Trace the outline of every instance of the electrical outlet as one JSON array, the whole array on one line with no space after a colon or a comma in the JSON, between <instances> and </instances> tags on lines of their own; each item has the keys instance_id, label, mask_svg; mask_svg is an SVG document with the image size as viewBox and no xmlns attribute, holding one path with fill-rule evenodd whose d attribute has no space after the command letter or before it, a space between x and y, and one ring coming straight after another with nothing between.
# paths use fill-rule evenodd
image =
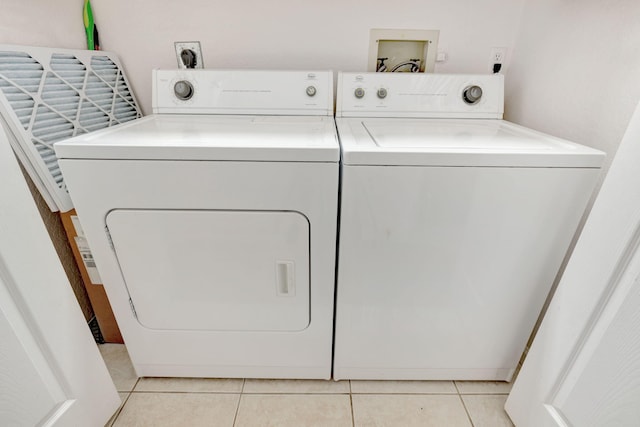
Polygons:
<instances>
[{"instance_id":1,"label":"electrical outlet","mask_svg":"<svg viewBox=\"0 0 640 427\"><path fill-rule=\"evenodd\" d=\"M506 58L506 47L495 47L491 49L491 53L489 65L489 72L494 73L499 73L503 68Z\"/></svg>"},{"instance_id":2,"label":"electrical outlet","mask_svg":"<svg viewBox=\"0 0 640 427\"><path fill-rule=\"evenodd\" d=\"M448 55L446 52L438 50L437 53L436 58L436 62L446 62L448 59Z\"/></svg>"},{"instance_id":3,"label":"electrical outlet","mask_svg":"<svg viewBox=\"0 0 640 427\"><path fill-rule=\"evenodd\" d=\"M491 49L491 66L493 66L493 64L502 64L505 62L506 52L506 48L504 47L495 47Z\"/></svg>"},{"instance_id":4,"label":"electrical outlet","mask_svg":"<svg viewBox=\"0 0 640 427\"><path fill-rule=\"evenodd\" d=\"M195 41L191 42L176 42L174 43L178 65L178 67L182 69L191 68L204 68L201 46L199 41Z\"/></svg>"}]
</instances>

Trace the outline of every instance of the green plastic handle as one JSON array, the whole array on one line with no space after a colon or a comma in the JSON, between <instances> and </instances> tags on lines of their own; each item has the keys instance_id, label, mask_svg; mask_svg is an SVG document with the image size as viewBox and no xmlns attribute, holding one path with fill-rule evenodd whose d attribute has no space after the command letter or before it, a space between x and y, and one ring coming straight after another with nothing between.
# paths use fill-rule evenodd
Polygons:
<instances>
[{"instance_id":1,"label":"green plastic handle","mask_svg":"<svg viewBox=\"0 0 640 427\"><path fill-rule=\"evenodd\" d=\"M84 24L87 40L87 44L88 50L95 50L95 39L94 41L95 26L91 7L90 0L86 0L84 4L83 13L83 18Z\"/></svg>"}]
</instances>

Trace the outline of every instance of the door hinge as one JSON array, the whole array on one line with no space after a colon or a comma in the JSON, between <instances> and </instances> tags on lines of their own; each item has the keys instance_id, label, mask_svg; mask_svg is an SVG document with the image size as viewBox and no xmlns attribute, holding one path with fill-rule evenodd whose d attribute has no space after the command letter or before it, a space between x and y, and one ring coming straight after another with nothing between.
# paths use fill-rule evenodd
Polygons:
<instances>
[{"instance_id":1,"label":"door hinge","mask_svg":"<svg viewBox=\"0 0 640 427\"><path fill-rule=\"evenodd\" d=\"M112 238L109 230L107 226L105 226L105 231L107 238L109 244L112 250L115 252L115 250Z\"/></svg>"},{"instance_id":2,"label":"door hinge","mask_svg":"<svg viewBox=\"0 0 640 427\"><path fill-rule=\"evenodd\" d=\"M132 300L130 297L129 301L132 312L135 318L138 319L137 314Z\"/></svg>"}]
</instances>

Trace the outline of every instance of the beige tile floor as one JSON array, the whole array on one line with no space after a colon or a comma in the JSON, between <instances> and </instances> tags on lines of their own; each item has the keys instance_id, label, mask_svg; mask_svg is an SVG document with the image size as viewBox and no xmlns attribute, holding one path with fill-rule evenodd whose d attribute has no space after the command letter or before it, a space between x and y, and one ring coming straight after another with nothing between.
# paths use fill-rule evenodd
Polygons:
<instances>
[{"instance_id":1,"label":"beige tile floor","mask_svg":"<svg viewBox=\"0 0 640 427\"><path fill-rule=\"evenodd\" d=\"M509 383L497 382L438 381L354 381L225 379L152 378L137 378L125 347L117 344L103 344L100 349L123 402L121 407L107 425L111 427L136 426L171 427L178 426L267 427L341 426L412 427L500 427L514 426L502 408L511 387Z\"/></svg>"}]
</instances>

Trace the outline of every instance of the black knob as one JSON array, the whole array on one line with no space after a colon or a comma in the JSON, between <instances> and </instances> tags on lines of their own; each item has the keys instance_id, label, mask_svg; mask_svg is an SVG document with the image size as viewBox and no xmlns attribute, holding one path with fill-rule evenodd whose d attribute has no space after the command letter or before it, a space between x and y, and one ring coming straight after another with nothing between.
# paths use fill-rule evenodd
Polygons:
<instances>
[{"instance_id":1,"label":"black knob","mask_svg":"<svg viewBox=\"0 0 640 427\"><path fill-rule=\"evenodd\" d=\"M463 100L468 104L472 105L478 103L481 98L483 94L482 88L476 85L472 85L464 89L463 94Z\"/></svg>"},{"instance_id":2,"label":"black knob","mask_svg":"<svg viewBox=\"0 0 640 427\"><path fill-rule=\"evenodd\" d=\"M174 93L177 98L184 101L188 100L192 97L194 93L194 89L191 83L184 80L182 80L175 83L174 88Z\"/></svg>"}]
</instances>

